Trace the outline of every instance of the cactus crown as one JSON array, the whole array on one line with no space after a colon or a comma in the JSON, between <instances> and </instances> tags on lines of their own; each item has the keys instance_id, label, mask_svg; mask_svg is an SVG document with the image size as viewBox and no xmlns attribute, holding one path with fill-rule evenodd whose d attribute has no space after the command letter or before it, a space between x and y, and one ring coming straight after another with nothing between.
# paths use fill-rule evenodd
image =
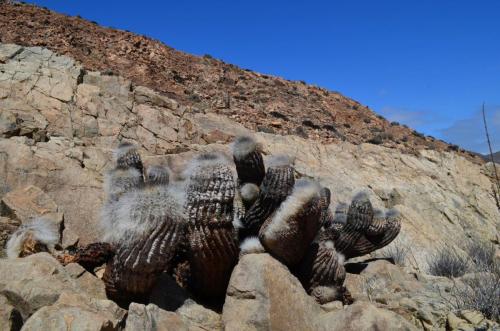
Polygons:
<instances>
[{"instance_id":1,"label":"cactus crown","mask_svg":"<svg viewBox=\"0 0 500 331\"><path fill-rule=\"evenodd\" d=\"M132 144L127 142L123 142L113 151L113 155L116 162L117 168L127 168L132 167L142 171L143 167L141 158L137 150L137 147Z\"/></svg>"},{"instance_id":2,"label":"cactus crown","mask_svg":"<svg viewBox=\"0 0 500 331\"><path fill-rule=\"evenodd\" d=\"M254 137L250 136L238 136L232 145L232 149L233 155L236 160L240 160L244 158L250 154L258 150L258 145Z\"/></svg>"},{"instance_id":3,"label":"cactus crown","mask_svg":"<svg viewBox=\"0 0 500 331\"><path fill-rule=\"evenodd\" d=\"M315 198L320 198L321 187L317 182L307 179L298 179L295 184L292 192L281 205L273 217L273 219L268 228L267 232L272 236L273 233L277 233L281 230L283 226L288 226L287 220L300 212L308 202Z\"/></svg>"}]
</instances>

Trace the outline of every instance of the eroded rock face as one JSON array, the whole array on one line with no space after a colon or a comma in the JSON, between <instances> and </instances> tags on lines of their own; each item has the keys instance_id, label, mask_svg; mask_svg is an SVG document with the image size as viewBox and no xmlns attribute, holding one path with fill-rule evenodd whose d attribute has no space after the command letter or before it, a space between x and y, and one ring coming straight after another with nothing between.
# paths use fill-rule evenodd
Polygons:
<instances>
[{"instance_id":1,"label":"eroded rock face","mask_svg":"<svg viewBox=\"0 0 500 331\"><path fill-rule=\"evenodd\" d=\"M184 305L173 313L142 305L134 306L129 316L131 325L147 325L149 317L161 320L165 318L181 328L192 329L264 330L271 328L316 330L342 328L340 321L352 329L384 328L390 322L405 328L444 328L447 323L465 323L449 315L449 307L437 298L436 286L444 291L450 285L447 279L415 276L409 272L425 271L427 257L446 238L448 244L458 248L470 236L498 242L498 212L490 193L491 183L489 170L453 153L422 150L418 155L404 154L395 149L369 144L354 145L347 142L327 145L293 136L256 133L257 140L262 144L264 155L285 153L295 158L295 168L299 174L316 178L332 192L332 210L342 202L348 202L357 191L365 189L376 208L397 208L402 214L402 229L397 242L412 251L408 272L383 262L371 262L365 270L348 276L346 284L359 304L344 309L335 302L324 308L316 304L286 267L266 254L250 254L243 257L234 271L228 291L221 323L219 314L208 312L201 307ZM77 62L42 48L0 44L0 193L7 218L0 218L1 239L35 210L38 214L37 201L48 201L57 207L45 208L51 213L64 213L63 247L73 245L79 238L81 244L97 241L100 235L98 220L103 197L101 179L111 157L111 149L124 139L138 145L146 164L168 164L173 170L172 178L179 178L186 162L198 151L229 151L226 143L235 136L249 131L231 119L181 104L148 88L135 86L125 79L96 72L85 72ZM8 299L7 316L17 310L24 319L46 307L31 323L33 328L52 316L57 306L71 314L82 308L83 314L98 321L90 328L115 327L121 322L115 313L99 315L92 300L84 299L81 308L74 310L74 295L85 293L92 298L105 299L102 282L76 265L62 266L47 254L37 254L24 259L0 260L0 295ZM374 286L367 295L366 286L371 280ZM63 292L74 293L59 302ZM365 321L354 321L357 317L362 316Z\"/></svg>"},{"instance_id":2,"label":"eroded rock face","mask_svg":"<svg viewBox=\"0 0 500 331\"><path fill-rule=\"evenodd\" d=\"M134 86L122 77L103 75L97 72L86 72L72 60L39 47L27 48L1 44L0 51L6 60L0 64L2 71L0 82L0 108L5 119L15 117L17 129L0 140L0 186L4 192L35 185L48 194L65 214L65 225L67 230L79 236L82 244L97 240L100 236L97 222L102 201L102 177L110 158L110 151L121 140L127 140L140 145L146 163L166 163L181 170L187 156L161 156L185 151L216 150L228 151L227 147L218 145L226 142L236 135L250 132L241 125L225 117L184 106L148 88ZM396 150L370 144L353 145L347 142L326 145L297 137L258 133L257 138L264 148L264 154L286 153L296 158L295 167L300 174L317 178L332 191L332 209L341 202L349 202L356 190L367 189L376 208L398 208L404 217L400 238L412 251L421 269L426 264L425 256L434 249L446 234L453 233L450 239L461 244L470 234L488 240L497 240L499 213L490 194L491 182L486 169L456 154L426 150L417 155L404 154Z\"/></svg>"}]
</instances>

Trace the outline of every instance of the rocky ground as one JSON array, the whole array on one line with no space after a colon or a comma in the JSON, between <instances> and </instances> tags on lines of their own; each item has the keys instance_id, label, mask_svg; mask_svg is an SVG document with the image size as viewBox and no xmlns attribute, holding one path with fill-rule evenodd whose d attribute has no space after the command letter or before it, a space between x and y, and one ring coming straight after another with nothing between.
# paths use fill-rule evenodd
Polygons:
<instances>
[{"instance_id":1,"label":"rocky ground","mask_svg":"<svg viewBox=\"0 0 500 331\"><path fill-rule=\"evenodd\" d=\"M404 268L370 256L348 262L347 286L355 299L354 305L344 306L339 301L320 306L309 296L288 269L267 254L250 254L242 257L233 273L224 305L221 309L212 310L197 303L179 289L158 290L154 300L148 305L132 304L127 311L106 299L98 270L95 276L74 263L64 267L47 253L14 260L0 259L0 325L7 325L12 330L64 329L84 330L143 329L174 330L366 330L414 329L435 330L472 330L498 327L476 311L460 310L454 307L451 289L462 280L426 275L428 258L440 247L447 246L463 251L463 243L472 237L498 245L499 213L490 194L492 164L477 164L457 153L423 149L412 155L393 148L372 144L354 144L349 141L327 144L293 135L281 135L260 132L255 134L266 155L284 153L294 156L297 175L313 177L332 190L332 208L336 209L360 190L366 191L376 208L397 208L403 216L402 231L393 246L403 247L409 252ZM99 240L98 218L102 199L102 179L111 155L110 151L122 139L138 144L146 164L167 164L176 174L195 152L210 150L228 151L227 143L236 135L252 131L227 116L177 101L149 88L136 85L122 77L84 69L82 64L41 47L25 47L0 43L0 245L21 224L35 215L49 215L62 231L62 248Z\"/></svg>"},{"instance_id":2,"label":"rocky ground","mask_svg":"<svg viewBox=\"0 0 500 331\"><path fill-rule=\"evenodd\" d=\"M78 17L69 17L35 6L24 4L9 4L2 2L0 6L0 42L44 47L77 60L88 70L120 75L137 85L149 87L164 94L182 104L202 112L223 115L251 130L272 133L293 135L327 143L345 141L358 145L365 142L386 146L408 153L417 154L422 149L443 151L454 150L476 163L484 162L478 156L459 150L458 146L452 146L431 137L426 137L411 129L396 123L391 123L374 113L367 107L336 92L332 92L322 88L250 71L223 62L208 56L198 57L175 50L157 41L125 31L103 27Z\"/></svg>"}]
</instances>

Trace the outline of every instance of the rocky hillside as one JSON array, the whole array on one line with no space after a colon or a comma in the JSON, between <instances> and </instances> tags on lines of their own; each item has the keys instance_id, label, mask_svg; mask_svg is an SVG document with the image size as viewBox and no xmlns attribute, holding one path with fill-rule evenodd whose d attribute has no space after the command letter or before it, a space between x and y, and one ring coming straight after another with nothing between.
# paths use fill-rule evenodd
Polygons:
<instances>
[{"instance_id":1,"label":"rocky hillside","mask_svg":"<svg viewBox=\"0 0 500 331\"><path fill-rule=\"evenodd\" d=\"M79 61L87 70L119 75L129 80L134 84L151 88L184 105L203 112L223 115L251 130L270 133L293 135L327 143L345 141L358 145L367 142L397 149L406 153L418 154L418 150L454 150L477 163L484 162L476 156L459 150L457 146L452 146L431 137L426 137L411 129L394 122L390 123L382 117L375 114L367 107L338 93L321 88L241 69L208 56L198 57L177 51L157 41L125 31L102 27L79 17L70 17L31 5L19 4L10 5L0 3L0 41L27 46L41 46Z\"/></svg>"},{"instance_id":2,"label":"rocky hillside","mask_svg":"<svg viewBox=\"0 0 500 331\"><path fill-rule=\"evenodd\" d=\"M451 247L464 253L464 243L473 238L498 245L499 213L490 192L492 181L491 164L479 165L456 153L422 149L416 155L370 143L354 144L347 141L329 144L292 135L255 132L265 155L284 153L294 156L297 175L315 178L332 191L332 209L336 209L360 190L365 190L376 208L398 208L403 218L401 233L396 241L387 248L402 247L408 252L404 269L384 261L353 262L346 284L357 301L352 305L343 307L339 301L322 307L313 302L286 268L266 254L251 254L242 258L233 274L223 310L216 313L188 300L174 310L165 306L165 300L148 305L130 305L128 314L103 297L102 282L76 265L60 266L57 261L45 254L17 260L0 260L0 300L8 299L0 315L25 324L25 330L45 329L48 321L55 318L55 329L64 326L61 310L81 328L96 329L147 328L153 323L171 323L187 330L211 329L247 330L289 329L293 325L315 330L327 329L358 330L385 329L396 324L402 329L436 329L470 327L489 323L478 312L456 311L447 295L458 281L426 275L429 259L440 247ZM63 228L62 247L92 242L100 239L99 212L102 202L102 179L111 157L111 149L124 140L137 144L147 165L166 164L177 174L194 152L210 150L228 151L228 143L235 135L253 132L224 115L177 101L147 87L135 85L123 77L84 69L82 64L45 48L0 44L0 222L2 246L10 233L32 215L49 215Z\"/></svg>"},{"instance_id":3,"label":"rocky hillside","mask_svg":"<svg viewBox=\"0 0 500 331\"><path fill-rule=\"evenodd\" d=\"M229 151L228 143L238 134L253 134L262 145L265 160L272 154L285 153L294 157L297 176L312 177L332 191L332 210L342 209L358 191L365 191L376 208L396 208L402 215L402 229L397 239L384 250L346 263L347 276L345 284L354 298L354 304L344 306L340 300L321 305L308 296L300 283L285 266L267 254L250 254L242 256L232 274L223 307L208 309L166 279L153 293L148 305L132 303L126 311L105 297L101 268L90 273L75 263L64 266L46 252L18 259L0 259L0 325L10 330L55 330L64 329L107 330L411 330L453 330L498 329L498 325L477 311L457 308L453 291L472 279L489 280L484 274L470 273L451 278L429 275L429 263L441 248L448 247L463 255L467 250L464 244L472 240L494 245L498 257L500 214L491 195L493 165L449 149L446 144L412 134L410 129L388 123L357 103L340 95L302 84L245 71L210 58L199 58L175 51L155 41L125 32L102 28L79 18L71 18L32 6L0 4L0 239L2 248L11 233L33 216L48 215L62 230L62 249L100 240L99 214L103 198L103 175L109 167L112 149L122 140L137 144L146 166L157 164L169 165L176 177L195 153L202 151ZM397 266L380 256L399 257Z\"/></svg>"}]
</instances>

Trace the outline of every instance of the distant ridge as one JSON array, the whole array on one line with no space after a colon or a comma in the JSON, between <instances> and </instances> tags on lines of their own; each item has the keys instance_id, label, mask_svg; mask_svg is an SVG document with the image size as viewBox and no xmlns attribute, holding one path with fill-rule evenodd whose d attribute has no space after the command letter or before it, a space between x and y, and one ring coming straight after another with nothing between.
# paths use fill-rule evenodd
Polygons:
<instances>
[{"instance_id":1,"label":"distant ridge","mask_svg":"<svg viewBox=\"0 0 500 331\"><path fill-rule=\"evenodd\" d=\"M493 159L495 163L500 163L500 151L496 151L498 152L493 153ZM479 154L486 162L490 162L491 160L490 154Z\"/></svg>"}]
</instances>

